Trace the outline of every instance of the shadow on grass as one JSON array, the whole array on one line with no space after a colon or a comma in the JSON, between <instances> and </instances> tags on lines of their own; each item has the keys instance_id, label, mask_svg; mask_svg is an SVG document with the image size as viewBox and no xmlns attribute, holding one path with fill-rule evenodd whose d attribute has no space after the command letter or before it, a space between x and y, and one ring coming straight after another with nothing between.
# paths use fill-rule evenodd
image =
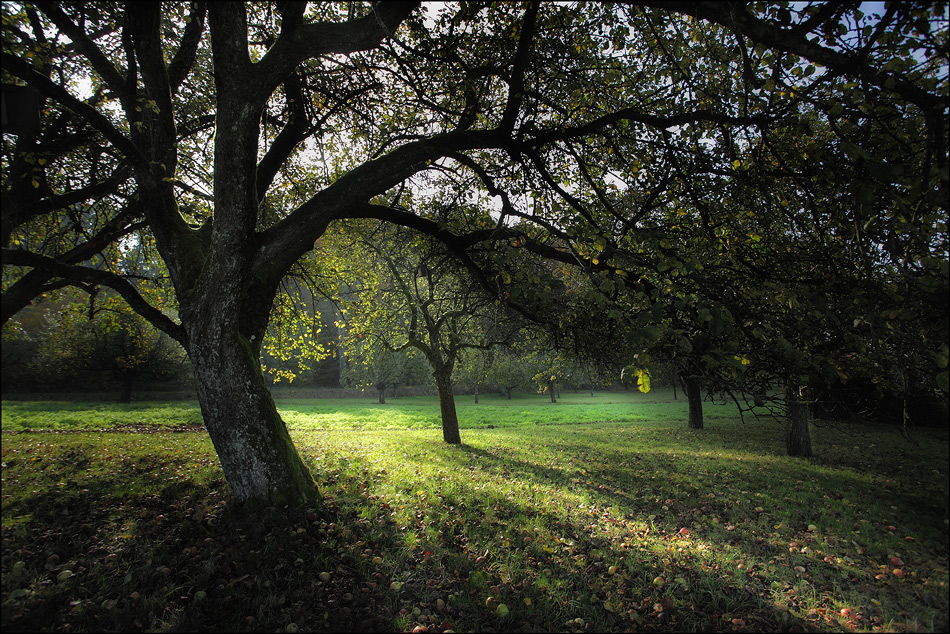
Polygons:
<instances>
[{"instance_id":1,"label":"shadow on grass","mask_svg":"<svg viewBox=\"0 0 950 634\"><path fill-rule=\"evenodd\" d=\"M803 522L774 531L768 512L733 531L710 522L715 513L726 519L741 491L730 478L754 488L756 474L768 495L800 491L802 507L838 486L860 490L869 484L860 474L821 475L809 462L790 465L770 455L718 457L722 446L707 435L669 453L639 454L616 447L625 437L612 432L608 444L594 441L596 431L552 438L549 445L562 462L539 463L526 456L517 434L494 431L488 436L467 435L473 444L454 447L409 435L400 438L407 464L438 463L453 473L444 481L406 477L395 483L413 497L403 505L375 493L391 476L374 461L354 452L332 458L337 466L315 470L337 516L335 523L320 522L305 509L270 509L252 518L233 514L226 504L228 489L219 474L206 481L181 479L144 484L160 465L144 457L118 464L111 472L81 479L82 451L50 448L48 464L18 489L3 488L3 629L13 631L91 630L106 631L289 631L291 623L301 631L444 631L559 631L566 630L728 631L733 629L808 631L828 628L803 613L810 595L872 583L858 574L846 576L813 556L788 554L788 540L803 534ZM504 620L485 605L489 596L512 609ZM790 502L768 496L757 503L771 511ZM896 502L898 512L909 512L911 502ZM736 560L756 565L736 571ZM477 446L487 437L498 446ZM801 564L808 572L796 573L791 567ZM678 532L689 521L688 535Z\"/></svg>"}]
</instances>

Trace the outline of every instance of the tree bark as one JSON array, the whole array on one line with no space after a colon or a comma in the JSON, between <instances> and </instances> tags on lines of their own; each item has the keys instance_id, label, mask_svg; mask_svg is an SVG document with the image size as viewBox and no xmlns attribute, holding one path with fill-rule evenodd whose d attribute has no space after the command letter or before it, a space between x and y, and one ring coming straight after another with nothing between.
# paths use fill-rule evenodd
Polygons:
<instances>
[{"instance_id":1,"label":"tree bark","mask_svg":"<svg viewBox=\"0 0 950 634\"><path fill-rule=\"evenodd\" d=\"M813 457L809 426L809 413L808 404L802 397L802 390L786 387L786 423L785 438L787 455L797 457Z\"/></svg>"},{"instance_id":2,"label":"tree bark","mask_svg":"<svg viewBox=\"0 0 950 634\"><path fill-rule=\"evenodd\" d=\"M479 391L478 386L476 383L474 390L474 403L477 404L479 403Z\"/></svg>"},{"instance_id":3,"label":"tree bark","mask_svg":"<svg viewBox=\"0 0 950 634\"><path fill-rule=\"evenodd\" d=\"M258 348L235 332L214 327L193 329L190 354L193 363L199 401L206 426L236 501L250 511L267 506L322 506L322 501L316 484L309 470L300 457L277 410L260 369Z\"/></svg>"},{"instance_id":4,"label":"tree bark","mask_svg":"<svg viewBox=\"0 0 950 634\"><path fill-rule=\"evenodd\" d=\"M555 385L553 380L552 380L548 382L550 397L550 399L552 403L556 403L556 400Z\"/></svg>"},{"instance_id":5,"label":"tree bark","mask_svg":"<svg viewBox=\"0 0 950 634\"><path fill-rule=\"evenodd\" d=\"M698 377L683 377L689 409L688 424L689 428L696 429L703 429L704 425L703 415L702 394L700 381Z\"/></svg>"},{"instance_id":6,"label":"tree bark","mask_svg":"<svg viewBox=\"0 0 950 634\"><path fill-rule=\"evenodd\" d=\"M435 378L439 397L444 441L450 444L460 444L461 442L458 419L454 399L454 393L451 378L451 369L440 368L434 371Z\"/></svg>"}]
</instances>

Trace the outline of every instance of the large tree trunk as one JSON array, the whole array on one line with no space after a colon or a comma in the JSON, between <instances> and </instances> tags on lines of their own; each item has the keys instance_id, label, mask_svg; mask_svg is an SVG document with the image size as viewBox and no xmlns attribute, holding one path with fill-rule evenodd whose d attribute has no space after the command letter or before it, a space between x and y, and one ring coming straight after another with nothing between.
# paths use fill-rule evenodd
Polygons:
<instances>
[{"instance_id":1,"label":"large tree trunk","mask_svg":"<svg viewBox=\"0 0 950 634\"><path fill-rule=\"evenodd\" d=\"M798 457L813 457L809 426L809 413L808 404L802 396L802 390L786 387L786 423L785 438L787 455Z\"/></svg>"},{"instance_id":2,"label":"large tree trunk","mask_svg":"<svg viewBox=\"0 0 950 634\"><path fill-rule=\"evenodd\" d=\"M258 240L255 229L259 206L256 183L260 115L266 101L247 64L247 49L240 36L246 30L242 9L222 3L209 13L213 41L212 52L218 76L216 123L219 131L215 140L214 221L208 233L187 232L172 238L180 243L174 268L185 273L176 284L182 323L188 333L188 349L193 365L199 401L205 424L236 502L249 511L272 506L323 505L313 477L299 455L276 408L261 371L259 352L281 277L280 266L274 263L274 256L254 253Z\"/></svg>"},{"instance_id":3,"label":"large tree trunk","mask_svg":"<svg viewBox=\"0 0 950 634\"><path fill-rule=\"evenodd\" d=\"M688 426L693 429L700 429L704 428L702 397L701 383L698 377L683 377L689 409Z\"/></svg>"},{"instance_id":4,"label":"large tree trunk","mask_svg":"<svg viewBox=\"0 0 950 634\"><path fill-rule=\"evenodd\" d=\"M450 444L460 444L461 442L458 419L454 399L454 393L451 378L451 369L442 368L434 371L435 378L439 397L444 441Z\"/></svg>"},{"instance_id":5,"label":"large tree trunk","mask_svg":"<svg viewBox=\"0 0 950 634\"><path fill-rule=\"evenodd\" d=\"M311 473L300 457L279 414L261 373L257 348L235 331L213 327L193 330L190 353L194 368L199 401L206 426L236 501L251 510L266 506L285 506L322 505L320 494Z\"/></svg>"}]
</instances>

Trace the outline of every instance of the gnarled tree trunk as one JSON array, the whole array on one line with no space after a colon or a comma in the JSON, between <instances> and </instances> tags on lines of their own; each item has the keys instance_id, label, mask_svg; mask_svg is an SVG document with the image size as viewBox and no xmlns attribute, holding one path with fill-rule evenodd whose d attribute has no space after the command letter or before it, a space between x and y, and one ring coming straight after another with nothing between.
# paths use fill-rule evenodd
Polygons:
<instances>
[{"instance_id":1,"label":"gnarled tree trunk","mask_svg":"<svg viewBox=\"0 0 950 634\"><path fill-rule=\"evenodd\" d=\"M236 501L252 507L322 505L320 494L311 473L298 454L265 383L259 361L259 348L232 327L219 326L192 329L190 355L193 363L199 401L205 424Z\"/></svg>"}]
</instances>

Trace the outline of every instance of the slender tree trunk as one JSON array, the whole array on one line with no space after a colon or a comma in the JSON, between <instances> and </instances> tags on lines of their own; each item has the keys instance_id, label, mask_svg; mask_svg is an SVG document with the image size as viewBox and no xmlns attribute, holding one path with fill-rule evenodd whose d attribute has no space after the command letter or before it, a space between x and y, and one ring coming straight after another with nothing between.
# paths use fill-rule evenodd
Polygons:
<instances>
[{"instance_id":1,"label":"slender tree trunk","mask_svg":"<svg viewBox=\"0 0 950 634\"><path fill-rule=\"evenodd\" d=\"M510 387L506 387L507 400L511 400L512 398L512 390Z\"/></svg>"},{"instance_id":2,"label":"slender tree trunk","mask_svg":"<svg viewBox=\"0 0 950 634\"><path fill-rule=\"evenodd\" d=\"M443 434L444 442L451 444L461 444L458 419L454 399L454 393L451 378L451 369L441 368L434 371L440 404Z\"/></svg>"},{"instance_id":3,"label":"slender tree trunk","mask_svg":"<svg viewBox=\"0 0 950 634\"><path fill-rule=\"evenodd\" d=\"M476 383L474 390L474 403L478 405L479 399L479 389L477 384Z\"/></svg>"},{"instance_id":4,"label":"slender tree trunk","mask_svg":"<svg viewBox=\"0 0 950 634\"><path fill-rule=\"evenodd\" d=\"M704 425L703 416L702 393L700 381L698 377L683 377L689 410L688 426L693 429L703 429Z\"/></svg>"},{"instance_id":5,"label":"slender tree trunk","mask_svg":"<svg viewBox=\"0 0 950 634\"><path fill-rule=\"evenodd\" d=\"M386 385L377 385L378 395L378 404L385 404L385 393Z\"/></svg>"},{"instance_id":6,"label":"slender tree trunk","mask_svg":"<svg viewBox=\"0 0 950 634\"><path fill-rule=\"evenodd\" d=\"M786 386L786 426L785 435L787 455L798 457L809 457L813 456L812 446L810 436L808 403L804 400L801 389L796 389L792 386Z\"/></svg>"},{"instance_id":7,"label":"slender tree trunk","mask_svg":"<svg viewBox=\"0 0 950 634\"><path fill-rule=\"evenodd\" d=\"M127 371L121 376L122 384L122 389L119 400L120 403L127 404L131 402L133 376L132 372Z\"/></svg>"},{"instance_id":8,"label":"slender tree trunk","mask_svg":"<svg viewBox=\"0 0 950 634\"><path fill-rule=\"evenodd\" d=\"M555 385L553 380L550 380L548 383L551 402L556 404L556 400Z\"/></svg>"}]
</instances>

